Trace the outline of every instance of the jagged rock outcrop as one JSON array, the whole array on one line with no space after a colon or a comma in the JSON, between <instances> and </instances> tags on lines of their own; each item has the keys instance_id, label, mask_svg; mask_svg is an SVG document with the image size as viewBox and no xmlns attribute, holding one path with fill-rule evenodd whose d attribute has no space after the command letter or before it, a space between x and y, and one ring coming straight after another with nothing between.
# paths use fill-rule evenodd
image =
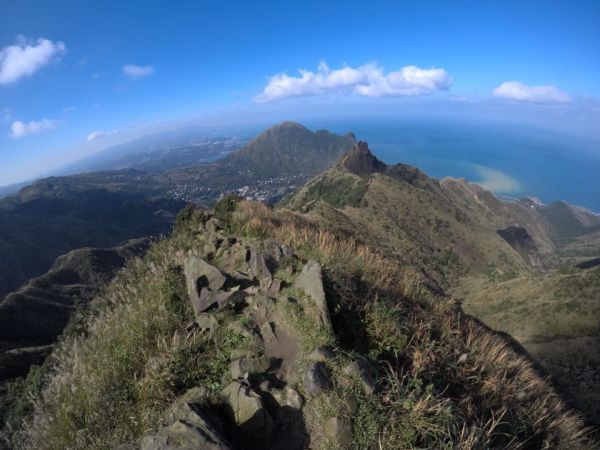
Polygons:
<instances>
[{"instance_id":1,"label":"jagged rock outcrop","mask_svg":"<svg viewBox=\"0 0 600 450\"><path fill-rule=\"evenodd\" d=\"M312 439L306 425L306 404L317 397L326 401L334 384L331 364L340 356L322 344L314 348L312 342L333 338L333 330L323 282L321 265L316 260L300 261L289 247L274 240L248 241L227 238L218 220L210 219L204 224L202 232L207 234L203 251L193 250L180 255L190 301L195 313L195 326L212 339L219 339L218 327L226 326L227 332L239 336L244 344L231 351L227 382L220 395L225 402L219 409L212 409L215 416L211 418L209 405L203 408L190 403L188 393L176 401L158 430L145 436L139 444L145 450L196 448L218 449L241 448L278 450L307 448ZM337 417L328 424L329 433L325 438L345 444L353 439L347 418ZM360 371L357 375L353 373L343 374L346 380L367 381L374 391L374 380ZM194 392L204 392L204 386L198 386ZM232 292L240 295L229 296Z\"/></svg>"},{"instance_id":2,"label":"jagged rock outcrop","mask_svg":"<svg viewBox=\"0 0 600 450\"><path fill-rule=\"evenodd\" d=\"M533 239L525 228L516 226L510 226L504 229L497 230L498 235L504 239L523 259L531 265L536 265L539 259L536 257L537 247Z\"/></svg>"}]
</instances>

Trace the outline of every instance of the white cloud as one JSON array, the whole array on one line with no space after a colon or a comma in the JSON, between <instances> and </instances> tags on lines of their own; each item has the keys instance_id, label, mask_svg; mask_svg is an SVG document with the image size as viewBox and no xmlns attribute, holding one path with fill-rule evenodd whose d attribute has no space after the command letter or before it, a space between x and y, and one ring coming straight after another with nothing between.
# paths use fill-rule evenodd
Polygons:
<instances>
[{"instance_id":1,"label":"white cloud","mask_svg":"<svg viewBox=\"0 0 600 450\"><path fill-rule=\"evenodd\" d=\"M125 64L122 69L124 75L134 79L144 78L154 73L154 67L150 65L151 66L141 66L130 64Z\"/></svg>"},{"instance_id":2,"label":"white cloud","mask_svg":"<svg viewBox=\"0 0 600 450\"><path fill-rule=\"evenodd\" d=\"M478 165L473 165L474 169L481 178L479 181L474 182L485 189L494 193L507 194L512 194L520 192L522 188L520 183L515 179L504 172L490 167Z\"/></svg>"},{"instance_id":3,"label":"white cloud","mask_svg":"<svg viewBox=\"0 0 600 450\"><path fill-rule=\"evenodd\" d=\"M30 135L37 134L46 131L52 130L60 126L62 124L57 121L48 119L44 119L40 121L32 121L28 122L16 121L12 123L10 137L16 139L24 137Z\"/></svg>"},{"instance_id":4,"label":"white cloud","mask_svg":"<svg viewBox=\"0 0 600 450\"><path fill-rule=\"evenodd\" d=\"M15 82L24 77L32 75L37 71L65 53L66 49L65 44L59 41L54 42L47 39L41 38L34 42L29 42L23 37L18 37L16 44L5 47L0 50L0 84L6 84Z\"/></svg>"},{"instance_id":5,"label":"white cloud","mask_svg":"<svg viewBox=\"0 0 600 450\"><path fill-rule=\"evenodd\" d=\"M90 133L87 137L87 141L93 141L110 135L115 134L119 132L118 130L114 130L110 131L95 131Z\"/></svg>"},{"instance_id":6,"label":"white cloud","mask_svg":"<svg viewBox=\"0 0 600 450\"><path fill-rule=\"evenodd\" d=\"M424 69L414 66L406 66L397 71L386 73L383 68L373 63L362 65L356 68L347 66L332 70L322 61L315 72L304 70L299 70L300 76L290 76L284 73L278 74L270 78L262 93L255 97L255 102L267 102L290 97L306 96L324 94L337 91L347 91L361 96L376 97L403 96L411 96L427 94L440 90L446 90L450 87L452 80L445 70L436 68Z\"/></svg>"},{"instance_id":7,"label":"white cloud","mask_svg":"<svg viewBox=\"0 0 600 450\"><path fill-rule=\"evenodd\" d=\"M503 83L493 90L493 95L497 97L523 102L540 103L567 103L571 102L571 96L565 92L560 90L554 86L549 85L529 86L517 81L508 81Z\"/></svg>"}]
</instances>

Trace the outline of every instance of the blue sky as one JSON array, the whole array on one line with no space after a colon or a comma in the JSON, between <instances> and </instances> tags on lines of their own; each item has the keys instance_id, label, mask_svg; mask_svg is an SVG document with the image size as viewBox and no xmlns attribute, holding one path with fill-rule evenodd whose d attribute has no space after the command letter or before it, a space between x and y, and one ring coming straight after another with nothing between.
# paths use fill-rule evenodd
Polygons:
<instances>
[{"instance_id":1,"label":"blue sky","mask_svg":"<svg viewBox=\"0 0 600 450\"><path fill-rule=\"evenodd\" d=\"M71 160L150 131L192 123L240 122L261 119L272 121L343 115L438 115L469 120L504 120L598 138L600 126L600 1L522 1L317 2L131 1L84 1L5 1L0 3L0 185L35 176Z\"/></svg>"}]
</instances>

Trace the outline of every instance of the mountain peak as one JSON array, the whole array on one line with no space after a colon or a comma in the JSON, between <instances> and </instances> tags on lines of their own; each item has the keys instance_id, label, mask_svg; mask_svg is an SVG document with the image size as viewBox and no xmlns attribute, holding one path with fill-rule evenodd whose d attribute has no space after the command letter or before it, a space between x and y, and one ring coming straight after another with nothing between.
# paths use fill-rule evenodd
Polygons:
<instances>
[{"instance_id":1,"label":"mountain peak","mask_svg":"<svg viewBox=\"0 0 600 450\"><path fill-rule=\"evenodd\" d=\"M341 166L350 172L360 176L364 176L385 171L388 166L373 155L369 149L367 143L363 141L358 141L352 148L342 159L340 163Z\"/></svg>"}]
</instances>

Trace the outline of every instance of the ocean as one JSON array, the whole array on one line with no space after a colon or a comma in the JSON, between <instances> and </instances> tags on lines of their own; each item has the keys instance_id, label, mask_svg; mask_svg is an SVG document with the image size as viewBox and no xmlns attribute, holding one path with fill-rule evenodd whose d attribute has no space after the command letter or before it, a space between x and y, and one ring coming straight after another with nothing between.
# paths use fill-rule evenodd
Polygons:
<instances>
[{"instance_id":1,"label":"ocean","mask_svg":"<svg viewBox=\"0 0 600 450\"><path fill-rule=\"evenodd\" d=\"M462 178L479 183L501 197L535 196L546 203L562 200L600 212L600 143L580 138L538 129L528 129L515 126L491 124L470 124L457 122L421 120L374 121L361 121L328 123L326 128L336 132L353 131L358 139L368 142L370 148L377 157L389 164L400 162L416 166L429 175L438 178L449 176Z\"/></svg>"}]
</instances>

